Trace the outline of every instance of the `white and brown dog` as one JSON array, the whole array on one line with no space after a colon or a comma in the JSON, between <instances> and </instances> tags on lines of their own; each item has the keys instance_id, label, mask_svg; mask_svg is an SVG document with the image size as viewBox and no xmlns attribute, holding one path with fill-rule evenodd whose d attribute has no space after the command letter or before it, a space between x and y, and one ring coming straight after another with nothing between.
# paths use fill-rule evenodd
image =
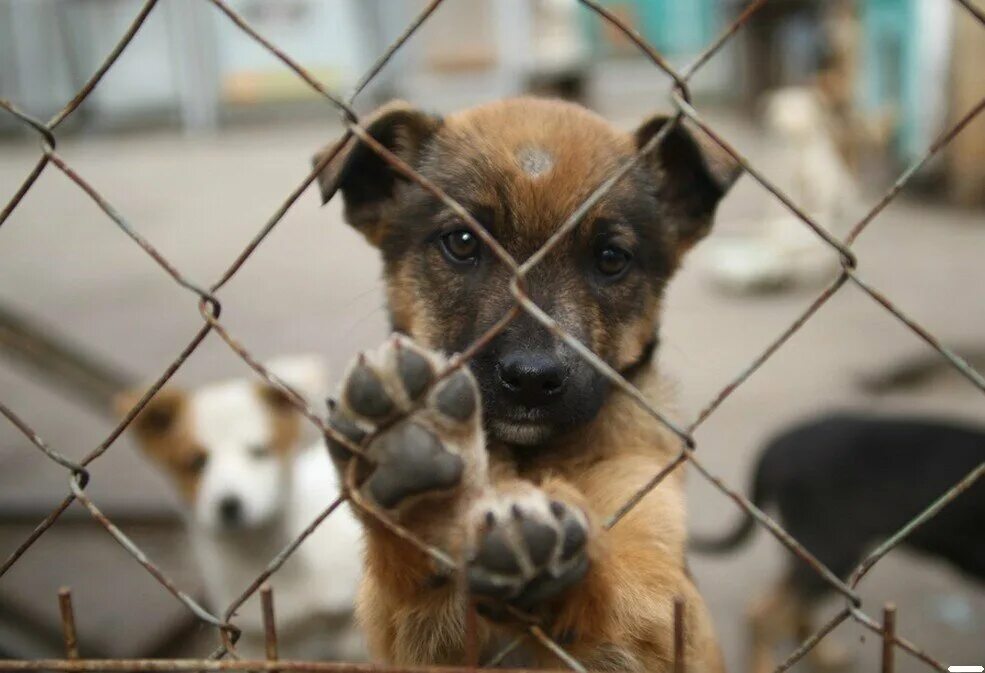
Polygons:
<instances>
[{"instance_id":1,"label":"white and brown dog","mask_svg":"<svg viewBox=\"0 0 985 673\"><path fill-rule=\"evenodd\" d=\"M323 444L302 446L301 415L278 389L246 378L212 384L190 392L169 388L158 393L135 420L132 426L142 450L171 480L184 503L188 533L202 574L210 608L221 613L251 584L278 552L318 516L339 492L336 475ZM366 658L353 618L355 590L361 573L361 532L347 507L335 510L269 581L275 593L278 632L282 656L353 661ZM323 400L326 384L323 364L315 357L297 357L270 363L269 370L313 402ZM244 631L238 650L248 656L262 656L262 624L256 595L240 608L232 621ZM126 412L137 399L125 394L119 401L120 412Z\"/></svg>"},{"instance_id":2,"label":"white and brown dog","mask_svg":"<svg viewBox=\"0 0 985 673\"><path fill-rule=\"evenodd\" d=\"M766 100L763 117L768 135L780 149L776 173L781 187L800 208L839 240L847 235L853 213L858 209L859 197L852 173L839 152L835 120L821 91L811 87L789 87L772 92ZM736 293L751 293L820 284L832 280L840 268L838 255L796 216L777 203L765 216L746 223L741 233L712 240L702 253L701 261L707 275L722 289Z\"/></svg>"}]
</instances>

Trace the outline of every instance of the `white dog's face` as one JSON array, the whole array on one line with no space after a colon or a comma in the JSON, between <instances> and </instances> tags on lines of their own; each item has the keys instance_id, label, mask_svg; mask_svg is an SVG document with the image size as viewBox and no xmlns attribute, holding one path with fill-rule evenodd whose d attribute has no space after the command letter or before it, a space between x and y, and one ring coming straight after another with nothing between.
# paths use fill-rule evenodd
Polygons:
<instances>
[{"instance_id":1,"label":"white dog's face","mask_svg":"<svg viewBox=\"0 0 985 673\"><path fill-rule=\"evenodd\" d=\"M197 438L205 456L192 513L197 524L214 531L232 531L259 527L270 522L283 511L289 487L290 455L294 448L281 446L274 427L275 420L267 403L262 399L255 387L240 381L203 388L191 397L189 408L190 432Z\"/></svg>"},{"instance_id":2,"label":"white dog's face","mask_svg":"<svg viewBox=\"0 0 985 673\"><path fill-rule=\"evenodd\" d=\"M277 389L254 380L236 380L209 385L191 392L169 389L159 392L138 416L133 425L143 451L168 474L196 524L217 534L255 529L273 522L284 510L290 495L292 461L300 439L300 414ZM326 389L323 365L317 358L294 358L270 364L269 369L312 402L319 400ZM121 413L131 407L136 396L130 395L120 400Z\"/></svg>"}]
</instances>

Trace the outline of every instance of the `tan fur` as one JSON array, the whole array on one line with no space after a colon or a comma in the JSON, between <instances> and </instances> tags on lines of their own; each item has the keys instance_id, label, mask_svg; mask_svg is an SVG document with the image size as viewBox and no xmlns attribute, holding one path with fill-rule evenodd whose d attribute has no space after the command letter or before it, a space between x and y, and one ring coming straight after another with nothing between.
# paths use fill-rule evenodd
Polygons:
<instances>
[{"instance_id":1,"label":"tan fur","mask_svg":"<svg viewBox=\"0 0 985 673\"><path fill-rule=\"evenodd\" d=\"M504 188L513 204L522 206L524 214L534 214L514 231L535 249L582 203L597 186L615 171L620 159L631 155L634 148L626 135L615 132L604 119L578 106L558 104L537 99L520 99L489 104L451 115L444 120L449 131L447 142L469 147L500 175L496 188ZM538 133L551 140L540 147L554 157L554 167L534 178L525 171L516 156L526 147L536 125ZM485 201L496 202L499 193L489 183ZM487 128L496 125L498 133L490 135Z\"/></svg>"},{"instance_id":2,"label":"tan fur","mask_svg":"<svg viewBox=\"0 0 985 673\"><path fill-rule=\"evenodd\" d=\"M681 595L687 602L687 659L696 670L714 673L724 669L707 609L684 566L684 547L686 538L683 469L675 470L612 529L604 532L601 526L623 505L628 497L673 460L679 450L679 440L625 396L614 396L595 420L564 445L563 453L538 456L518 470L501 448L490 447L492 488L499 493L534 483L552 497L582 508L591 519L590 557L593 563L585 580L543 611L553 637L571 641L567 649L591 670L669 671L672 657L673 600ZM367 581L362 584L358 612L367 633L372 653L378 660L399 663L461 663L464 614L453 579L437 587L430 586L439 570L428 557L376 523L368 525ZM427 529L405 518L400 522L453 554L459 552L466 533L461 513L469 509L471 497L463 496L450 509L447 501L416 516L417 521L427 521ZM479 635L482 644L512 637L513 630L483 621ZM564 664L543 648L529 647L532 665L562 669ZM661 408L656 371L646 372L638 383Z\"/></svg>"}]
</instances>

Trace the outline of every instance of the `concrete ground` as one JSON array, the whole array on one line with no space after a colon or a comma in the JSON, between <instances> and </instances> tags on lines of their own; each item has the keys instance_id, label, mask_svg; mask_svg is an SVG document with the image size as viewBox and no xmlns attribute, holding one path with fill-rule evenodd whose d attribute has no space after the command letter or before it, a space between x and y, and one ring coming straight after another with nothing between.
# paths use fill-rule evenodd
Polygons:
<instances>
[{"instance_id":1,"label":"concrete ground","mask_svg":"<svg viewBox=\"0 0 985 673\"><path fill-rule=\"evenodd\" d=\"M209 139L163 134L70 138L58 145L63 156L188 277L204 285L215 279L305 175L312 152L339 133L331 124L294 123L235 129ZM201 325L195 296L180 288L61 174L50 167L0 233L0 301L68 334L104 358L148 381L158 375ZM985 404L982 394L956 376L945 375L911 393L871 397L858 390L858 379L924 347L914 335L862 293L848 285L722 406L696 433L701 457L715 474L740 489L763 440L790 422L834 408L925 412L980 421ZM341 221L338 201L322 209L313 190L306 193L222 292L224 324L260 358L301 351L323 353L336 374L358 349L377 343L386 335L378 261L370 248ZM75 589L83 649L119 655L146 655L183 610L100 529L84 526L55 526L0 582L0 602L44 623L54 619L57 587L69 583ZM861 274L946 343L978 344L985 328L981 288L985 281L983 216L903 198L889 207L857 243ZM680 383L683 417L690 419L811 302L815 289L758 297L724 296L708 285L695 262L671 286L664 323L662 359ZM985 663L985 593L939 563L895 551L877 566L860 587L868 611L876 617L887 599L898 604L899 632L949 663ZM787 552L762 533L749 548L726 558L694 557L692 567L712 609L732 670L742 670L744 606L776 577ZM0 365L0 397L57 449L75 458L97 446L113 425L6 362ZM65 472L38 452L8 424L0 422L0 513L55 504L67 491ZM110 516L175 502L163 481L135 455L133 444L124 436L94 466L90 494ZM190 386L219 377L251 375L246 366L212 335L177 374L177 383ZM131 526L127 530L185 587L197 582L179 533ZM738 516L735 506L694 472L690 476L691 527L706 532L724 529ZM728 138L771 175L783 176L770 147L755 130L731 115L712 114ZM767 211L768 195L746 176L724 205L720 220L722 230ZM0 201L12 193L38 156L33 144L9 143L0 151ZM879 640L855 626L842 626L834 636L858 652L854 671L875 670ZM6 557L31 529L29 524L0 526L0 557ZM609 109L619 124L630 126L645 110L631 106ZM926 670L901 653L898 672Z\"/></svg>"}]
</instances>

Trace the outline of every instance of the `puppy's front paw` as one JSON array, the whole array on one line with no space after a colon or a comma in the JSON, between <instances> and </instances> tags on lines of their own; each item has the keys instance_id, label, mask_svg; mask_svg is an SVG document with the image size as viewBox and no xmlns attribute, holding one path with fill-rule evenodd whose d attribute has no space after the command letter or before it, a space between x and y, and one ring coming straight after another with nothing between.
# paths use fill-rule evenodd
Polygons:
<instances>
[{"instance_id":1,"label":"puppy's front paw","mask_svg":"<svg viewBox=\"0 0 985 673\"><path fill-rule=\"evenodd\" d=\"M467 469L484 467L481 457L481 422L477 387L468 369L460 369L432 387L436 376L447 364L441 356L422 349L406 338L395 336L374 352L361 355L348 369L341 386L341 394L330 415L329 424L357 444L383 427L378 436L366 447L367 455L375 464L362 486L363 491L377 504L386 509L392 509L417 496L452 491L461 484ZM336 461L347 462L351 452L328 438L329 449Z\"/></svg>"},{"instance_id":2,"label":"puppy's front paw","mask_svg":"<svg viewBox=\"0 0 985 673\"><path fill-rule=\"evenodd\" d=\"M541 491L533 490L522 494L502 496L498 501L480 510L468 570L469 587L474 596L502 601L526 611L556 596L581 579L588 569L589 562L585 547L588 534L587 519L582 511L556 500L551 500ZM486 608L486 615L495 616L495 608Z\"/></svg>"}]
</instances>

